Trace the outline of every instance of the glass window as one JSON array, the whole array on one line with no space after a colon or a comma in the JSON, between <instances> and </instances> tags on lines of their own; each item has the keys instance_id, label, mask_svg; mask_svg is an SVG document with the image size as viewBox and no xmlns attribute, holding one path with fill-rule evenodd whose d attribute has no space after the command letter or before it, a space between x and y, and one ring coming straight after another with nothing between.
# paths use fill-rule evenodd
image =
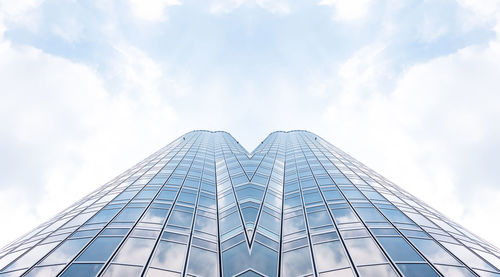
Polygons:
<instances>
[{"instance_id":1,"label":"glass window","mask_svg":"<svg viewBox=\"0 0 500 277\"><path fill-rule=\"evenodd\" d=\"M164 209L150 208L145 214L142 220L140 221L147 222L155 223L159 224L163 224L168 212L169 211Z\"/></svg>"},{"instance_id":2,"label":"glass window","mask_svg":"<svg viewBox=\"0 0 500 277\"><path fill-rule=\"evenodd\" d=\"M95 276L99 271L103 265L104 264L72 264L72 265L68 267L66 271L60 276L62 277L84 277Z\"/></svg>"},{"instance_id":3,"label":"glass window","mask_svg":"<svg viewBox=\"0 0 500 277\"><path fill-rule=\"evenodd\" d=\"M228 250L223 252L222 256L223 262L223 276L233 276L237 273L242 271L248 267L249 254L247 248L246 243L243 242L234 247L233 247Z\"/></svg>"},{"instance_id":4,"label":"glass window","mask_svg":"<svg viewBox=\"0 0 500 277\"><path fill-rule=\"evenodd\" d=\"M170 216L169 220L169 224L185 227L190 227L193 215L192 213L188 213L180 211L174 210Z\"/></svg>"},{"instance_id":5,"label":"glass window","mask_svg":"<svg viewBox=\"0 0 500 277\"><path fill-rule=\"evenodd\" d=\"M340 209L333 209L331 210L335 219L337 223L341 224L342 223L357 222L358 220L356 216L350 208L342 208Z\"/></svg>"},{"instance_id":6,"label":"glass window","mask_svg":"<svg viewBox=\"0 0 500 277\"><path fill-rule=\"evenodd\" d=\"M308 213L307 217L308 221L310 227L313 228L326 225L330 225L332 224L329 213L325 211L318 211L320 212Z\"/></svg>"},{"instance_id":7,"label":"glass window","mask_svg":"<svg viewBox=\"0 0 500 277\"><path fill-rule=\"evenodd\" d=\"M140 276L142 271L142 267L126 265L111 264L106 270L103 275L99 275L101 276L106 277L131 277Z\"/></svg>"},{"instance_id":8,"label":"glass window","mask_svg":"<svg viewBox=\"0 0 500 277\"><path fill-rule=\"evenodd\" d=\"M59 243L57 242L41 245L36 246L30 250L13 263L7 267L4 271L10 271L16 269L24 268L32 265L40 259L56 246Z\"/></svg>"},{"instance_id":9,"label":"glass window","mask_svg":"<svg viewBox=\"0 0 500 277\"><path fill-rule=\"evenodd\" d=\"M190 251L188 264L187 269L187 274L192 274L198 276L218 276L218 260L217 253L209 251L195 247L192 247Z\"/></svg>"},{"instance_id":10,"label":"glass window","mask_svg":"<svg viewBox=\"0 0 500 277\"><path fill-rule=\"evenodd\" d=\"M153 199L157 192L157 190L144 190L140 192L139 192L135 198L133 199Z\"/></svg>"},{"instance_id":11,"label":"glass window","mask_svg":"<svg viewBox=\"0 0 500 277\"><path fill-rule=\"evenodd\" d=\"M386 264L382 265L375 265L358 267L358 271L360 276L363 277L378 276L376 277L394 277L398 276L390 265Z\"/></svg>"},{"instance_id":12,"label":"glass window","mask_svg":"<svg viewBox=\"0 0 500 277\"><path fill-rule=\"evenodd\" d=\"M421 261L423 260L417 252L401 237L379 237L378 239L386 251L393 260L397 262L400 261Z\"/></svg>"},{"instance_id":13,"label":"glass window","mask_svg":"<svg viewBox=\"0 0 500 277\"><path fill-rule=\"evenodd\" d=\"M283 223L283 232L285 235L303 230L305 230L305 227L303 215L298 215L300 216L296 216L289 218L285 219Z\"/></svg>"},{"instance_id":14,"label":"glass window","mask_svg":"<svg viewBox=\"0 0 500 277\"><path fill-rule=\"evenodd\" d=\"M410 224L414 223L408 219L408 217L398 210L390 209L380 209L382 212L390 221L394 222L407 223L412 223Z\"/></svg>"},{"instance_id":15,"label":"glass window","mask_svg":"<svg viewBox=\"0 0 500 277\"><path fill-rule=\"evenodd\" d=\"M224 234L229 231L240 225L240 220L238 212L233 212L233 213L221 219L219 223L221 234Z\"/></svg>"},{"instance_id":16,"label":"glass window","mask_svg":"<svg viewBox=\"0 0 500 277\"><path fill-rule=\"evenodd\" d=\"M406 277L420 277L424 276L429 277L434 277L434 276L438 277L441 275L439 275L427 264L397 264L398 267L404 275Z\"/></svg>"},{"instance_id":17,"label":"glass window","mask_svg":"<svg viewBox=\"0 0 500 277\"><path fill-rule=\"evenodd\" d=\"M116 222L134 222L139 218L142 213L143 209L141 208L124 208L120 213L113 221Z\"/></svg>"},{"instance_id":18,"label":"glass window","mask_svg":"<svg viewBox=\"0 0 500 277\"><path fill-rule=\"evenodd\" d=\"M173 200L175 198L177 191L173 190L162 190L158 196L157 198L162 199L169 200Z\"/></svg>"},{"instance_id":19,"label":"glass window","mask_svg":"<svg viewBox=\"0 0 500 277\"><path fill-rule=\"evenodd\" d=\"M352 199L365 199L365 197L357 190L345 190L341 191L343 192L347 199L351 200Z\"/></svg>"},{"instance_id":20,"label":"glass window","mask_svg":"<svg viewBox=\"0 0 500 277\"><path fill-rule=\"evenodd\" d=\"M283 261L282 264L282 270L283 276L291 276L291 277L307 275L313 273L312 265L311 262L310 251L308 247L297 249L292 251L286 252L282 254Z\"/></svg>"},{"instance_id":21,"label":"glass window","mask_svg":"<svg viewBox=\"0 0 500 277\"><path fill-rule=\"evenodd\" d=\"M469 266L476 267L480 269L490 270L495 271L495 269L481 259L468 249L461 245L458 245L450 243L442 242L442 244L461 260Z\"/></svg>"},{"instance_id":22,"label":"glass window","mask_svg":"<svg viewBox=\"0 0 500 277\"><path fill-rule=\"evenodd\" d=\"M279 233L279 231L281 227L281 223L279 219L265 212L262 212L260 217L259 224L261 226L262 226L267 229L276 233Z\"/></svg>"},{"instance_id":23,"label":"glass window","mask_svg":"<svg viewBox=\"0 0 500 277\"><path fill-rule=\"evenodd\" d=\"M375 208L371 207L367 208L364 207L360 208L356 208L356 210L360 216L363 221L368 222L383 222L387 221L385 219Z\"/></svg>"},{"instance_id":24,"label":"glass window","mask_svg":"<svg viewBox=\"0 0 500 277\"><path fill-rule=\"evenodd\" d=\"M50 264L65 263L72 259L90 240L90 238L86 238L84 239L78 239L68 240L63 243L54 251L39 264L45 265Z\"/></svg>"},{"instance_id":25,"label":"glass window","mask_svg":"<svg viewBox=\"0 0 500 277\"><path fill-rule=\"evenodd\" d=\"M331 242L323 243L314 245L313 248L315 257L316 267L318 272L330 270L349 266L349 262L344 251L343 247L339 241L333 241Z\"/></svg>"},{"instance_id":26,"label":"glass window","mask_svg":"<svg viewBox=\"0 0 500 277\"><path fill-rule=\"evenodd\" d=\"M106 261L111 255L121 241L123 237L97 237L85 250L77 259L79 261Z\"/></svg>"},{"instance_id":27,"label":"glass window","mask_svg":"<svg viewBox=\"0 0 500 277\"><path fill-rule=\"evenodd\" d=\"M338 190L324 190L323 193L324 196L327 201L343 199L343 198L339 192Z\"/></svg>"},{"instance_id":28,"label":"glass window","mask_svg":"<svg viewBox=\"0 0 500 277\"><path fill-rule=\"evenodd\" d=\"M184 265L185 256L185 252L187 248L186 244L182 244L168 241L160 241L157 249L153 257L152 262L152 266L157 267L168 269L172 270L181 271Z\"/></svg>"},{"instance_id":29,"label":"glass window","mask_svg":"<svg viewBox=\"0 0 500 277\"><path fill-rule=\"evenodd\" d=\"M296 196L288 198L285 199L284 207L285 209L295 207L303 204L302 203L302 202L299 195L296 195Z\"/></svg>"},{"instance_id":30,"label":"glass window","mask_svg":"<svg viewBox=\"0 0 500 277\"><path fill-rule=\"evenodd\" d=\"M196 218L195 227L196 230L205 232L211 234L216 234L216 221L215 219L203 216L202 216L198 214Z\"/></svg>"},{"instance_id":31,"label":"glass window","mask_svg":"<svg viewBox=\"0 0 500 277\"><path fill-rule=\"evenodd\" d=\"M467 269L463 267L450 266L442 265L436 265L437 269L445 276L462 277L471 277L476 276L472 273Z\"/></svg>"},{"instance_id":32,"label":"glass window","mask_svg":"<svg viewBox=\"0 0 500 277\"><path fill-rule=\"evenodd\" d=\"M138 238L129 238L123 245L114 261L118 263L123 263L140 265L144 265L149 257L150 253L154 246L155 242L154 240Z\"/></svg>"},{"instance_id":33,"label":"glass window","mask_svg":"<svg viewBox=\"0 0 500 277\"><path fill-rule=\"evenodd\" d=\"M112 218L118 213L119 209L104 209L106 210L102 210L96 214L93 218L88 221L87 224L90 223L96 223L107 222Z\"/></svg>"},{"instance_id":34,"label":"glass window","mask_svg":"<svg viewBox=\"0 0 500 277\"><path fill-rule=\"evenodd\" d=\"M261 200L264 192L263 193L263 188L257 187L253 185L247 185L249 186L245 186L238 188L236 192L239 200L240 201L244 199L249 198L259 200Z\"/></svg>"},{"instance_id":35,"label":"glass window","mask_svg":"<svg viewBox=\"0 0 500 277\"><path fill-rule=\"evenodd\" d=\"M413 238L409 240L419 249L422 254L426 257L433 263L442 263L454 265L459 265L458 261L454 258L433 240L419 239L415 239Z\"/></svg>"},{"instance_id":36,"label":"glass window","mask_svg":"<svg viewBox=\"0 0 500 277\"><path fill-rule=\"evenodd\" d=\"M56 276L64 267L64 265L52 265L54 266L50 266L36 267L33 269L26 275L24 276L31 277L37 277Z\"/></svg>"},{"instance_id":37,"label":"glass window","mask_svg":"<svg viewBox=\"0 0 500 277\"><path fill-rule=\"evenodd\" d=\"M276 276L278 267L277 263L278 259L278 253L268 248L263 246L259 242L254 242L254 244L252 247L252 254L250 257L251 262L250 263L251 267L262 273L266 276Z\"/></svg>"},{"instance_id":38,"label":"glass window","mask_svg":"<svg viewBox=\"0 0 500 277\"><path fill-rule=\"evenodd\" d=\"M353 261L357 265L370 264L375 263L379 263L388 262L381 251L375 243L371 238L360 238L358 239L353 239L345 240L345 244L348 251Z\"/></svg>"}]
</instances>

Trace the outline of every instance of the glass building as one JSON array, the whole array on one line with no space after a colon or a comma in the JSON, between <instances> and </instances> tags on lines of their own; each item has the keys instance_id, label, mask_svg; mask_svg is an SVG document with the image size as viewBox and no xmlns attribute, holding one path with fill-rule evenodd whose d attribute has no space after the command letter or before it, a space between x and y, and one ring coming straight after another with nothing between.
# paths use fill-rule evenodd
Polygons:
<instances>
[{"instance_id":1,"label":"glass building","mask_svg":"<svg viewBox=\"0 0 500 277\"><path fill-rule=\"evenodd\" d=\"M228 132L193 131L184 135L96 190L39 227L0 250L0 276L283 276L500 276L500 250L471 233L318 136L306 131L276 132L269 135L252 153L248 153Z\"/></svg>"}]
</instances>

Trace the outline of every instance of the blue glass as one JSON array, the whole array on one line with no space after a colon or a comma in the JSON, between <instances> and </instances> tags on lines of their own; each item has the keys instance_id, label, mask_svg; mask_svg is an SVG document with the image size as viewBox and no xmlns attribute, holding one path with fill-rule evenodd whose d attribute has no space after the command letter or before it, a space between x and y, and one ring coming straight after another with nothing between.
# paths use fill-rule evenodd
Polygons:
<instances>
[{"instance_id":1,"label":"blue glass","mask_svg":"<svg viewBox=\"0 0 500 277\"><path fill-rule=\"evenodd\" d=\"M332 209L331 211L337 223L341 224L342 223L357 222L358 220L356 216L353 211L349 208L342 208L340 209Z\"/></svg>"},{"instance_id":2,"label":"blue glass","mask_svg":"<svg viewBox=\"0 0 500 277\"><path fill-rule=\"evenodd\" d=\"M190 227L193 215L192 213L182 212L183 211L174 210L170 216L168 224L170 224L179 226L184 227Z\"/></svg>"},{"instance_id":3,"label":"blue glass","mask_svg":"<svg viewBox=\"0 0 500 277\"><path fill-rule=\"evenodd\" d=\"M189 257L189 261L187 267L187 273L197 276L217 276L218 270L218 257L217 253L196 247L192 247L190 251Z\"/></svg>"},{"instance_id":4,"label":"blue glass","mask_svg":"<svg viewBox=\"0 0 500 277\"><path fill-rule=\"evenodd\" d=\"M107 222L117 214L120 209L104 209L106 210L102 210L95 215L94 216L94 217L89 220L88 223L94 223Z\"/></svg>"},{"instance_id":5,"label":"blue glass","mask_svg":"<svg viewBox=\"0 0 500 277\"><path fill-rule=\"evenodd\" d=\"M150 208L145 214L142 219L141 221L146 222L156 223L159 224L163 224L165 220L169 210L163 209L154 208Z\"/></svg>"},{"instance_id":6,"label":"blue glass","mask_svg":"<svg viewBox=\"0 0 500 277\"><path fill-rule=\"evenodd\" d=\"M92 242L78 258L77 261L106 261L111 255L121 241L123 237L98 237Z\"/></svg>"},{"instance_id":7,"label":"blue glass","mask_svg":"<svg viewBox=\"0 0 500 277\"><path fill-rule=\"evenodd\" d=\"M104 277L133 277L140 276L140 275L142 271L142 267L126 265L111 264L101 276Z\"/></svg>"},{"instance_id":8,"label":"blue glass","mask_svg":"<svg viewBox=\"0 0 500 277\"><path fill-rule=\"evenodd\" d=\"M401 237L379 237L378 239L381 244L386 251L393 260L397 262L400 261L423 261L419 254Z\"/></svg>"},{"instance_id":9,"label":"blue glass","mask_svg":"<svg viewBox=\"0 0 500 277\"><path fill-rule=\"evenodd\" d=\"M134 222L139 218L142 213L144 209L142 208L124 208L120 213L113 221L116 222Z\"/></svg>"},{"instance_id":10,"label":"blue glass","mask_svg":"<svg viewBox=\"0 0 500 277\"><path fill-rule=\"evenodd\" d=\"M103 265L104 264L71 264L61 276L62 277L86 277L95 276L99 271Z\"/></svg>"},{"instance_id":11,"label":"blue glass","mask_svg":"<svg viewBox=\"0 0 500 277\"><path fill-rule=\"evenodd\" d=\"M419 239L412 238L410 240L425 257L433 263L441 263L453 265L457 265L461 264L433 240Z\"/></svg>"},{"instance_id":12,"label":"blue glass","mask_svg":"<svg viewBox=\"0 0 500 277\"><path fill-rule=\"evenodd\" d=\"M383 222L387 221L385 219L375 208L369 207L363 208L365 207L358 207L360 208L356 208L356 210L360 216L363 221L368 222Z\"/></svg>"},{"instance_id":13,"label":"blue glass","mask_svg":"<svg viewBox=\"0 0 500 277\"><path fill-rule=\"evenodd\" d=\"M394 222L403 223L407 223L411 224L413 223L408 217L398 210L390 209L380 209L383 214L391 221Z\"/></svg>"},{"instance_id":14,"label":"blue glass","mask_svg":"<svg viewBox=\"0 0 500 277\"><path fill-rule=\"evenodd\" d=\"M216 221L215 219L206 217L205 216L197 215L195 223L195 229L201 231L205 232L209 234L215 234L217 230Z\"/></svg>"},{"instance_id":15,"label":"blue glass","mask_svg":"<svg viewBox=\"0 0 500 277\"><path fill-rule=\"evenodd\" d=\"M155 240L139 238L128 238L122 246L114 260L114 262L120 263L140 265L144 265L149 257L155 244Z\"/></svg>"},{"instance_id":16,"label":"blue glass","mask_svg":"<svg viewBox=\"0 0 500 277\"><path fill-rule=\"evenodd\" d=\"M54 251L41 262L42 265L53 264L63 263L67 262L73 258L90 240L90 238L85 238L83 239L78 239L68 240L63 243Z\"/></svg>"},{"instance_id":17,"label":"blue glass","mask_svg":"<svg viewBox=\"0 0 500 277\"><path fill-rule=\"evenodd\" d=\"M183 257L187 248L187 245L168 241L160 241L160 242L154 255L151 262L152 266L172 270L181 271L184 264L184 259Z\"/></svg>"},{"instance_id":18,"label":"blue glass","mask_svg":"<svg viewBox=\"0 0 500 277\"><path fill-rule=\"evenodd\" d=\"M350 254L353 261L356 265L370 264L375 263L382 263L387 262L387 260L372 238L359 238L355 239L351 239L345 240L345 244L349 254Z\"/></svg>"},{"instance_id":19,"label":"blue glass","mask_svg":"<svg viewBox=\"0 0 500 277\"><path fill-rule=\"evenodd\" d=\"M326 225L332 224L332 222L330 216L328 212L323 210L318 212L310 213L307 214L308 223L310 228L313 228Z\"/></svg>"},{"instance_id":20,"label":"blue glass","mask_svg":"<svg viewBox=\"0 0 500 277\"><path fill-rule=\"evenodd\" d=\"M361 277L369 277L373 276L380 277L395 277L399 276L391 266L387 264L383 264L381 265L373 265L358 267L358 272L360 276Z\"/></svg>"},{"instance_id":21,"label":"blue glass","mask_svg":"<svg viewBox=\"0 0 500 277\"><path fill-rule=\"evenodd\" d=\"M346 255L343 247L339 240L335 241L313 245L314 255L315 259L316 267L318 271L323 271L341 268L349 266L349 262Z\"/></svg>"},{"instance_id":22,"label":"blue glass","mask_svg":"<svg viewBox=\"0 0 500 277\"><path fill-rule=\"evenodd\" d=\"M302 248L296 249L292 251L286 252L282 254L282 276L288 277L288 276L292 277L301 276L305 275L312 274L313 270L311 260L310 251L308 247L304 247Z\"/></svg>"},{"instance_id":23,"label":"blue glass","mask_svg":"<svg viewBox=\"0 0 500 277\"><path fill-rule=\"evenodd\" d=\"M433 269L427 264L397 264L398 267L404 275L406 277L423 277L421 276L430 277L435 277L433 276L439 277L440 275Z\"/></svg>"}]
</instances>

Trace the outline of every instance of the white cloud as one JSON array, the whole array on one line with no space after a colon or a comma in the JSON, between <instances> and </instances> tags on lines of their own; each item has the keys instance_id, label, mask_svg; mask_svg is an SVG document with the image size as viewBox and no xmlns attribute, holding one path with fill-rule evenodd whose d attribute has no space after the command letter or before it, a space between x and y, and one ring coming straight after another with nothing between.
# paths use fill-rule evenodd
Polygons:
<instances>
[{"instance_id":1,"label":"white cloud","mask_svg":"<svg viewBox=\"0 0 500 277\"><path fill-rule=\"evenodd\" d=\"M133 15L138 18L143 20L150 21L161 21L166 19L165 9L169 6L181 5L180 0L129 0L130 8Z\"/></svg>"},{"instance_id":2,"label":"white cloud","mask_svg":"<svg viewBox=\"0 0 500 277\"><path fill-rule=\"evenodd\" d=\"M370 7L372 0L353 0L349 1L337 0L320 0L319 5L331 6L334 10L334 19L342 21L351 21L360 19L364 17L367 13Z\"/></svg>"},{"instance_id":3,"label":"white cloud","mask_svg":"<svg viewBox=\"0 0 500 277\"><path fill-rule=\"evenodd\" d=\"M493 211L500 210L498 182L500 176L495 168L500 152L500 128L497 123L500 119L500 85L497 74L500 70L500 44L497 39L486 46L470 46L448 56L438 58L409 68L397 83L393 92L372 93L368 96L364 93L378 82L384 82L384 78L372 73L372 68L379 65L378 59L373 59L379 48L359 52L342 67L341 74L345 91L330 106L325 118L333 131L327 135L342 148L434 207L495 244L500 244L497 234L500 224L491 218ZM354 89L351 83L357 83Z\"/></svg>"},{"instance_id":4,"label":"white cloud","mask_svg":"<svg viewBox=\"0 0 500 277\"><path fill-rule=\"evenodd\" d=\"M0 146L2 154L1 166L4 171L0 197L0 217L7 225L16 227L2 230L1 245L13 240L20 230L28 230L104 183L116 175L176 137L178 133L169 133L170 127L177 124L176 113L164 98L170 95L162 92L178 90L182 88L162 73L160 67L138 49L123 45L119 57L113 62L125 72L112 79L122 85L119 91L112 92L108 90L101 76L87 66L45 53L38 49L28 46L12 45L9 41L0 40L0 81L2 88L0 95L0 115L3 127L0 132Z\"/></svg>"},{"instance_id":5,"label":"white cloud","mask_svg":"<svg viewBox=\"0 0 500 277\"><path fill-rule=\"evenodd\" d=\"M215 14L219 14L228 13L246 4L250 6L255 5L274 14L289 14L291 11L291 6L289 0L212 0L209 9L211 13Z\"/></svg>"}]
</instances>

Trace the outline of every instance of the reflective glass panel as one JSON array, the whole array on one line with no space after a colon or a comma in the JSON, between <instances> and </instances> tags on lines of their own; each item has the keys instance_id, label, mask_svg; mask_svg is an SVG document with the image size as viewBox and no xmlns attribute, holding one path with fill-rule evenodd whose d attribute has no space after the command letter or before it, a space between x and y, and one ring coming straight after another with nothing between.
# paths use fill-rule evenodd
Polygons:
<instances>
[{"instance_id":1,"label":"reflective glass panel","mask_svg":"<svg viewBox=\"0 0 500 277\"><path fill-rule=\"evenodd\" d=\"M399 237L379 237L378 239L384 248L391 258L395 261L421 261L423 260L420 256L403 238Z\"/></svg>"},{"instance_id":2,"label":"reflective glass panel","mask_svg":"<svg viewBox=\"0 0 500 277\"><path fill-rule=\"evenodd\" d=\"M123 238L119 237L98 237L93 241L77 259L79 261L106 261L111 255Z\"/></svg>"}]
</instances>

